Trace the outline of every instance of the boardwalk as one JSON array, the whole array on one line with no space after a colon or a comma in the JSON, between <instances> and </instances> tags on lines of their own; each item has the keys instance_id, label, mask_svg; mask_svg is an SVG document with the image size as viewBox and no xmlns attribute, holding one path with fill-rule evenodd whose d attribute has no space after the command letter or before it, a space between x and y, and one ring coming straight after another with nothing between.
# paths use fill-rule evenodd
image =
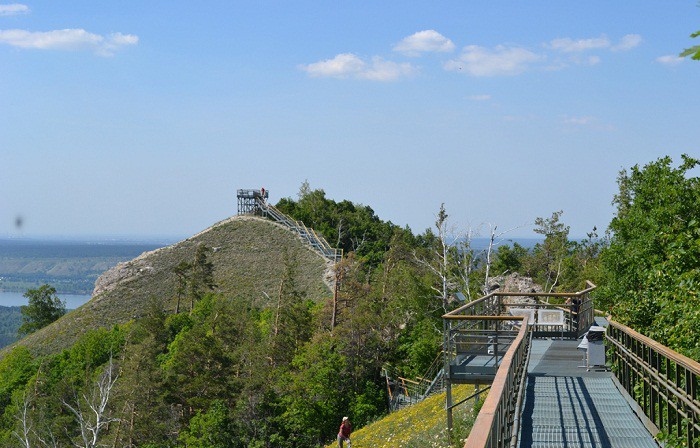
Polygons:
<instances>
[{"instance_id":1,"label":"boardwalk","mask_svg":"<svg viewBox=\"0 0 700 448\"><path fill-rule=\"evenodd\" d=\"M657 444L614 384L611 372L588 371L577 366L582 365L582 352L576 349L579 341L533 340L531 350L520 436L520 448L555 448L564 447L597 448L658 448Z\"/></svg>"}]
</instances>

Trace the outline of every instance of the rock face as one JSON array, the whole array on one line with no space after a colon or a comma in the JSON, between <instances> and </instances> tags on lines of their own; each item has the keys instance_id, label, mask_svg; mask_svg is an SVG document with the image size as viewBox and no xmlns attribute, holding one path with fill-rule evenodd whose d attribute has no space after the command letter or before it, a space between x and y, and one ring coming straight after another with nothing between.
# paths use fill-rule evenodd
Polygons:
<instances>
[{"instance_id":1,"label":"rock face","mask_svg":"<svg viewBox=\"0 0 700 448\"><path fill-rule=\"evenodd\" d=\"M499 290L505 292L540 293L543 292L543 288L538 284L535 283L532 278L521 275L517 273L512 273L506 276L500 276L490 279L489 284L491 290ZM504 299L506 304L534 304L535 302L534 298L523 296L512 296Z\"/></svg>"},{"instance_id":2,"label":"rock face","mask_svg":"<svg viewBox=\"0 0 700 448\"><path fill-rule=\"evenodd\" d=\"M105 292L111 291L118 286L120 282L129 281L154 269L148 264L147 255L156 251L145 253L133 260L119 263L114 267L105 272L96 280L94 289L91 297L95 297Z\"/></svg>"}]
</instances>

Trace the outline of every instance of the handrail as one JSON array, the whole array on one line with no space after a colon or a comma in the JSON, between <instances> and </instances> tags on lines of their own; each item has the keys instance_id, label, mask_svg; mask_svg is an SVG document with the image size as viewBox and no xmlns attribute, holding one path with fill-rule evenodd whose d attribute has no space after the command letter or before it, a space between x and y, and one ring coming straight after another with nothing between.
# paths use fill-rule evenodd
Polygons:
<instances>
[{"instance_id":1,"label":"handrail","mask_svg":"<svg viewBox=\"0 0 700 448\"><path fill-rule=\"evenodd\" d=\"M700 447L700 363L676 352L624 325L609 319L609 325L605 336L610 349L613 371L620 383L635 400L654 426L663 433L665 438L675 444L691 447Z\"/></svg>"},{"instance_id":2,"label":"handrail","mask_svg":"<svg viewBox=\"0 0 700 448\"><path fill-rule=\"evenodd\" d=\"M495 358L495 363L498 367L494 374L491 390L475 422L465 448L510 447L517 445L519 422L519 414L523 401L523 393L527 376L530 342L533 336L556 333L547 328L548 322L538 322L528 326L529 316L514 316L504 315L510 306L538 309L556 309L569 313L561 334L574 339L584 333L593 322L593 305L590 294L597 286L587 280L585 289L575 293L531 293L494 291L443 315L445 325L445 343L446 349L445 369L451 368L454 360L458 360L460 355L480 354L484 351ZM520 322L519 330L503 357L499 355L499 321L509 321ZM559 305L540 302L518 305L507 303L502 298L511 296L544 297L569 297L574 299L571 304ZM450 399L448 387L448 429L451 424ZM463 375L464 370L456 370L454 375ZM468 377L458 377L456 381L464 381ZM453 376L448 376L448 386Z\"/></svg>"},{"instance_id":3,"label":"handrail","mask_svg":"<svg viewBox=\"0 0 700 448\"><path fill-rule=\"evenodd\" d=\"M324 237L316 233L313 229L308 227L301 221L294 220L279 210L273 205L268 203L260 198L256 197L257 204L259 209L279 223L284 225L294 231L324 257L336 263L342 259L343 253L342 249L336 249L331 246Z\"/></svg>"},{"instance_id":4,"label":"handrail","mask_svg":"<svg viewBox=\"0 0 700 448\"><path fill-rule=\"evenodd\" d=\"M518 398L524 389L522 371L527 368L526 364L529 347L530 328L527 324L528 317L517 318L522 322L520 330L502 360L485 401L474 423L473 427L465 444L465 448L472 448L503 447L510 446L511 439L514 435L512 422L519 410L515 407L523 401ZM518 320L506 317L502 320Z\"/></svg>"}]
</instances>

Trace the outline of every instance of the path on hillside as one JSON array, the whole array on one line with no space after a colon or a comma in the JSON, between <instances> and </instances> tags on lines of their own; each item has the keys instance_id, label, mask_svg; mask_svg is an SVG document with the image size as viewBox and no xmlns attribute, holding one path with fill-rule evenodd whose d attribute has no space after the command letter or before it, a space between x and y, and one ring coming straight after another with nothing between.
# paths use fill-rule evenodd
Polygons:
<instances>
[{"instance_id":1,"label":"path on hillside","mask_svg":"<svg viewBox=\"0 0 700 448\"><path fill-rule=\"evenodd\" d=\"M582 365L583 352L577 349L578 341L533 340L531 349L521 426L519 448L557 448L561 447L594 448L658 448L657 444L615 385L610 372L588 371L577 366Z\"/></svg>"}]
</instances>

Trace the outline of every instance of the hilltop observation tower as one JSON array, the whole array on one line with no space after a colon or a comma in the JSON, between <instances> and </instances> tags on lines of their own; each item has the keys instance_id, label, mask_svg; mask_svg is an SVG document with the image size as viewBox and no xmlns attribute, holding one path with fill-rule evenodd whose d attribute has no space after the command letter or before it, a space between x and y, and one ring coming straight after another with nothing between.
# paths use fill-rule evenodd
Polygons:
<instances>
[{"instance_id":1,"label":"hilltop observation tower","mask_svg":"<svg viewBox=\"0 0 700 448\"><path fill-rule=\"evenodd\" d=\"M263 186L260 190L248 189L241 189L237 190L238 213L239 215L248 214L254 214L259 215L263 214L263 207L260 205L265 205L269 196L269 192Z\"/></svg>"},{"instance_id":2,"label":"hilltop observation tower","mask_svg":"<svg viewBox=\"0 0 700 448\"><path fill-rule=\"evenodd\" d=\"M342 249L333 248L325 239L322 235L317 234L313 229L306 226L303 222L295 220L272 205L268 203L269 191L264 188L258 190L250 189L237 189L238 215L258 215L272 220L283 225L292 231L296 233L307 243L322 256L333 263L337 263L342 260L343 254Z\"/></svg>"}]
</instances>

